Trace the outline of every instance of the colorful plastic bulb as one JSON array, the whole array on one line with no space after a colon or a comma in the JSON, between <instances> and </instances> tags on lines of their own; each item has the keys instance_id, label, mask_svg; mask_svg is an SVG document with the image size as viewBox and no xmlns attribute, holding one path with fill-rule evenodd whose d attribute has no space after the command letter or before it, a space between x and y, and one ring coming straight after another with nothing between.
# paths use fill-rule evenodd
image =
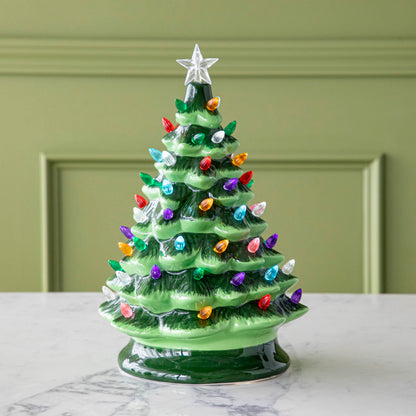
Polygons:
<instances>
[{"instance_id":1,"label":"colorful plastic bulb","mask_svg":"<svg viewBox=\"0 0 416 416\"><path fill-rule=\"evenodd\" d=\"M202 308L197 316L199 318L204 320L209 318L212 312L212 308L211 306L207 306L203 308Z\"/></svg>"},{"instance_id":2,"label":"colorful plastic bulb","mask_svg":"<svg viewBox=\"0 0 416 416\"><path fill-rule=\"evenodd\" d=\"M134 316L133 310L132 309L129 305L124 302L121 302L120 305L120 310L122 315L126 318L133 318Z\"/></svg>"},{"instance_id":3,"label":"colorful plastic bulb","mask_svg":"<svg viewBox=\"0 0 416 416\"><path fill-rule=\"evenodd\" d=\"M132 280L131 276L126 273L122 271L116 271L116 276L119 282L124 286L126 286L130 284Z\"/></svg>"},{"instance_id":4,"label":"colorful plastic bulb","mask_svg":"<svg viewBox=\"0 0 416 416\"><path fill-rule=\"evenodd\" d=\"M102 286L102 291L107 301L110 301L115 299L116 297L117 299L117 294L110 289L106 286Z\"/></svg>"},{"instance_id":5,"label":"colorful plastic bulb","mask_svg":"<svg viewBox=\"0 0 416 416\"><path fill-rule=\"evenodd\" d=\"M175 240L174 245L176 249L176 250L181 251L184 249L186 244L185 241L184 237L180 235Z\"/></svg>"},{"instance_id":6,"label":"colorful plastic bulb","mask_svg":"<svg viewBox=\"0 0 416 416\"><path fill-rule=\"evenodd\" d=\"M236 186L238 182L238 178L233 178L228 180L224 183L223 188L227 191L232 191Z\"/></svg>"},{"instance_id":7,"label":"colorful plastic bulb","mask_svg":"<svg viewBox=\"0 0 416 416\"><path fill-rule=\"evenodd\" d=\"M206 104L206 106L207 110L212 111L216 110L220 105L220 97L213 97L215 98L211 98Z\"/></svg>"},{"instance_id":8,"label":"colorful plastic bulb","mask_svg":"<svg viewBox=\"0 0 416 416\"><path fill-rule=\"evenodd\" d=\"M120 229L122 233L127 237L125 238L132 239L134 237L130 230L130 228L125 226L120 226Z\"/></svg>"},{"instance_id":9,"label":"colorful plastic bulb","mask_svg":"<svg viewBox=\"0 0 416 416\"><path fill-rule=\"evenodd\" d=\"M242 153L233 157L232 162L233 165L239 167L237 166L241 166L245 161L248 155L248 153Z\"/></svg>"},{"instance_id":10,"label":"colorful plastic bulb","mask_svg":"<svg viewBox=\"0 0 416 416\"><path fill-rule=\"evenodd\" d=\"M245 216L246 215L247 207L246 205L240 205L242 206L238 207L234 213L234 219L238 221L242 221L242 220Z\"/></svg>"},{"instance_id":11,"label":"colorful plastic bulb","mask_svg":"<svg viewBox=\"0 0 416 416\"><path fill-rule=\"evenodd\" d=\"M270 304L271 300L271 295L269 294L267 294L260 299L258 303L259 308L264 310L268 308Z\"/></svg>"},{"instance_id":12,"label":"colorful plastic bulb","mask_svg":"<svg viewBox=\"0 0 416 416\"><path fill-rule=\"evenodd\" d=\"M218 131L212 135L211 140L213 143L218 144L222 142L225 136L225 132L223 130L219 130L221 131Z\"/></svg>"},{"instance_id":13,"label":"colorful plastic bulb","mask_svg":"<svg viewBox=\"0 0 416 416\"><path fill-rule=\"evenodd\" d=\"M141 171L140 176L145 185L152 186L154 186L156 181L154 179L151 175L142 172Z\"/></svg>"},{"instance_id":14,"label":"colorful plastic bulb","mask_svg":"<svg viewBox=\"0 0 416 416\"><path fill-rule=\"evenodd\" d=\"M137 194L135 194L135 199L136 203L140 209L143 209L148 203L148 201L143 197Z\"/></svg>"},{"instance_id":15,"label":"colorful plastic bulb","mask_svg":"<svg viewBox=\"0 0 416 416\"><path fill-rule=\"evenodd\" d=\"M169 133L175 130L175 126L166 118L162 118L162 122L163 126L167 133Z\"/></svg>"},{"instance_id":16,"label":"colorful plastic bulb","mask_svg":"<svg viewBox=\"0 0 416 416\"><path fill-rule=\"evenodd\" d=\"M202 159L200 163L200 169L204 171L208 170L210 168L211 164L211 158L212 157L208 156Z\"/></svg>"},{"instance_id":17,"label":"colorful plastic bulb","mask_svg":"<svg viewBox=\"0 0 416 416\"><path fill-rule=\"evenodd\" d=\"M173 154L167 151L163 151L162 154L162 158L165 164L170 167L175 165L177 160L176 156Z\"/></svg>"},{"instance_id":18,"label":"colorful plastic bulb","mask_svg":"<svg viewBox=\"0 0 416 416\"><path fill-rule=\"evenodd\" d=\"M183 101L179 99L176 99L175 101L175 105L179 112L182 113L187 111L188 107L188 105Z\"/></svg>"},{"instance_id":19,"label":"colorful plastic bulb","mask_svg":"<svg viewBox=\"0 0 416 416\"><path fill-rule=\"evenodd\" d=\"M162 152L154 148L149 148L149 152L152 158L157 162L161 162L163 161Z\"/></svg>"},{"instance_id":20,"label":"colorful plastic bulb","mask_svg":"<svg viewBox=\"0 0 416 416\"><path fill-rule=\"evenodd\" d=\"M205 134L203 133L198 133L194 135L191 140L192 142L193 143L197 145L201 144L204 140L205 138Z\"/></svg>"},{"instance_id":21,"label":"colorful plastic bulb","mask_svg":"<svg viewBox=\"0 0 416 416\"><path fill-rule=\"evenodd\" d=\"M143 251L147 248L147 244L143 240L139 238L134 236L133 238L133 242L135 246L139 251Z\"/></svg>"},{"instance_id":22,"label":"colorful plastic bulb","mask_svg":"<svg viewBox=\"0 0 416 416\"><path fill-rule=\"evenodd\" d=\"M161 276L161 271L157 264L155 264L151 269L151 273L150 273L153 279L159 279Z\"/></svg>"},{"instance_id":23,"label":"colorful plastic bulb","mask_svg":"<svg viewBox=\"0 0 416 416\"><path fill-rule=\"evenodd\" d=\"M199 205L199 208L203 211L207 211L212 207L213 203L213 198L206 198L208 199L204 199Z\"/></svg>"},{"instance_id":24,"label":"colorful plastic bulb","mask_svg":"<svg viewBox=\"0 0 416 416\"><path fill-rule=\"evenodd\" d=\"M144 212L138 208L137 207L133 207L133 216L134 220L138 223L144 223L146 222L148 218Z\"/></svg>"},{"instance_id":25,"label":"colorful plastic bulb","mask_svg":"<svg viewBox=\"0 0 416 416\"><path fill-rule=\"evenodd\" d=\"M164 179L162 183L162 192L166 195L171 195L173 192L174 191L172 183L169 180L165 179Z\"/></svg>"},{"instance_id":26,"label":"colorful plastic bulb","mask_svg":"<svg viewBox=\"0 0 416 416\"><path fill-rule=\"evenodd\" d=\"M125 256L132 256L133 252L133 248L127 244L122 242L119 242L118 245L120 249Z\"/></svg>"},{"instance_id":27,"label":"colorful plastic bulb","mask_svg":"<svg viewBox=\"0 0 416 416\"><path fill-rule=\"evenodd\" d=\"M292 294L291 299L292 303L298 304L300 302L302 295L302 290L303 289L299 288Z\"/></svg>"},{"instance_id":28,"label":"colorful plastic bulb","mask_svg":"<svg viewBox=\"0 0 416 416\"><path fill-rule=\"evenodd\" d=\"M239 273L236 273L238 274L234 275L230 282L230 283L236 287L242 284L243 281L245 277L245 273L243 272Z\"/></svg>"},{"instance_id":29,"label":"colorful plastic bulb","mask_svg":"<svg viewBox=\"0 0 416 416\"><path fill-rule=\"evenodd\" d=\"M167 220L167 221L172 219L173 217L173 211L170 209L168 208L164 210L163 215L164 219Z\"/></svg>"},{"instance_id":30,"label":"colorful plastic bulb","mask_svg":"<svg viewBox=\"0 0 416 416\"><path fill-rule=\"evenodd\" d=\"M263 202L255 204L250 208L254 216L259 217L264 213L266 207L266 203L264 200Z\"/></svg>"},{"instance_id":31,"label":"colorful plastic bulb","mask_svg":"<svg viewBox=\"0 0 416 416\"><path fill-rule=\"evenodd\" d=\"M202 268L196 268L193 272L193 278L196 280L201 280L204 276L204 269Z\"/></svg>"},{"instance_id":32,"label":"colorful plastic bulb","mask_svg":"<svg viewBox=\"0 0 416 416\"><path fill-rule=\"evenodd\" d=\"M249 188L251 188L254 183L254 181L252 178L246 186Z\"/></svg>"},{"instance_id":33,"label":"colorful plastic bulb","mask_svg":"<svg viewBox=\"0 0 416 416\"><path fill-rule=\"evenodd\" d=\"M257 238L252 239L248 245L247 246L248 251L251 253L255 253L259 248L260 242L260 238L256 237Z\"/></svg>"},{"instance_id":34,"label":"colorful plastic bulb","mask_svg":"<svg viewBox=\"0 0 416 416\"><path fill-rule=\"evenodd\" d=\"M247 185L250 181L251 180L253 175L253 171L249 171L245 173L239 178L239 179L242 184Z\"/></svg>"},{"instance_id":35,"label":"colorful plastic bulb","mask_svg":"<svg viewBox=\"0 0 416 416\"><path fill-rule=\"evenodd\" d=\"M292 273L295 266L295 259L290 259L282 268L282 272L287 275L291 274Z\"/></svg>"},{"instance_id":36,"label":"colorful plastic bulb","mask_svg":"<svg viewBox=\"0 0 416 416\"><path fill-rule=\"evenodd\" d=\"M223 253L227 248L229 244L229 240L227 239L225 239L220 241L215 245L214 249L214 253L215 252L219 254Z\"/></svg>"},{"instance_id":37,"label":"colorful plastic bulb","mask_svg":"<svg viewBox=\"0 0 416 416\"><path fill-rule=\"evenodd\" d=\"M237 123L238 122L234 120L227 125L224 130L226 134L230 136L231 135L233 134L236 128Z\"/></svg>"},{"instance_id":38,"label":"colorful plastic bulb","mask_svg":"<svg viewBox=\"0 0 416 416\"><path fill-rule=\"evenodd\" d=\"M272 282L276 277L278 273L279 267L280 266L277 265L273 266L267 270L264 276L265 280Z\"/></svg>"},{"instance_id":39,"label":"colorful plastic bulb","mask_svg":"<svg viewBox=\"0 0 416 416\"><path fill-rule=\"evenodd\" d=\"M272 235L265 241L265 245L268 249L272 249L275 246L278 239L278 234L276 233Z\"/></svg>"},{"instance_id":40,"label":"colorful plastic bulb","mask_svg":"<svg viewBox=\"0 0 416 416\"><path fill-rule=\"evenodd\" d=\"M108 260L108 262L111 268L115 271L124 271L119 262L114 260Z\"/></svg>"}]
</instances>

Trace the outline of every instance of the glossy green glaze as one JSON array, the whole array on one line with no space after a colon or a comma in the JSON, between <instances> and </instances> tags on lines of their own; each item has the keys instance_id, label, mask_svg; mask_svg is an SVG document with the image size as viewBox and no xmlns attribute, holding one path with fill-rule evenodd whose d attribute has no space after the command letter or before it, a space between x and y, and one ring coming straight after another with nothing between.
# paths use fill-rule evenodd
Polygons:
<instances>
[{"instance_id":1,"label":"glossy green glaze","mask_svg":"<svg viewBox=\"0 0 416 416\"><path fill-rule=\"evenodd\" d=\"M205 273L202 282L193 278L193 268L174 274L164 272L162 278L155 280L150 275L142 277L126 287L115 275L107 281L107 286L119 293L131 305L140 305L152 312L158 314L177 309L198 311L208 305L214 308L229 306L238 306L257 299L269 293L273 298L297 283L298 279L294 277L288 280L280 279L280 276L270 282L264 279L264 271L247 272L243 283L238 287L228 284L235 274L234 270L217 276Z\"/></svg>"},{"instance_id":2,"label":"glossy green glaze","mask_svg":"<svg viewBox=\"0 0 416 416\"><path fill-rule=\"evenodd\" d=\"M224 253L218 254L213 251L214 246L221 239L215 234L204 234L203 238L197 235L186 233L180 234L185 238L186 246L183 251L176 250L174 246L176 235L166 240L160 242L153 238L146 239L147 249L143 251L136 250L131 257L125 257L120 262L123 269L129 274L148 275L152 266L155 264L167 271L174 272L180 271L189 268L195 268L202 267L210 273L217 274L224 273L230 270L241 271L249 271L272 267L273 265L281 263L285 259L283 255L273 250L263 247L254 254L249 253L246 248L249 240L245 240L238 242L230 242L229 247Z\"/></svg>"},{"instance_id":3,"label":"glossy green glaze","mask_svg":"<svg viewBox=\"0 0 416 416\"><path fill-rule=\"evenodd\" d=\"M154 348L132 341L120 352L118 359L119 365L122 370L131 375L153 380L181 383L220 383L241 382L271 377L281 374L289 367L290 361L288 356L275 339L265 343L251 347L217 351L198 351L182 349Z\"/></svg>"},{"instance_id":4,"label":"glossy green glaze","mask_svg":"<svg viewBox=\"0 0 416 416\"><path fill-rule=\"evenodd\" d=\"M272 281L266 280L268 269L281 263L285 256L268 246L260 235L268 225L248 208L243 218L235 219L235 210L252 199L255 194L239 179L246 170L232 164L232 153L239 145L230 127L223 133L219 111L208 111L205 107L212 94L210 85L189 83L182 110L177 116L180 125L164 136L163 141L171 155L162 160L156 157L159 175L147 181L142 189L149 201L147 205L135 213L136 223L130 228L126 238L138 237L145 242L146 248L138 249L129 239L127 243L133 248L131 256L126 256L118 262L124 271L118 271L106 281L108 285L116 294L100 306L100 313L118 329L133 339L120 354L119 362L122 369L130 374L148 378L189 383L213 383L239 381L268 377L278 374L287 368L289 360L275 341L277 330L283 324L301 316L307 311L307 307L295 302L285 295L285 291L297 282L296 277L279 272ZM210 156L210 165L205 171L200 168L201 157ZM199 205L207 198L213 199L209 209L203 210ZM218 252L216 244L227 239L225 251ZM249 248L249 243L258 237L259 244L255 250ZM203 269L203 277L194 278L195 269ZM265 297L271 300L268 306L259 301ZM236 273L242 273L242 280L235 280ZM210 311L208 315L200 314L201 309ZM172 211L167 218L165 212L168 208ZM196 134L202 140L195 140Z\"/></svg>"},{"instance_id":5,"label":"glossy green glaze","mask_svg":"<svg viewBox=\"0 0 416 416\"><path fill-rule=\"evenodd\" d=\"M269 341L275 338L277 328L283 324L299 317L306 313L308 308L300 304L294 304L283 294L274 299L266 310L260 309L255 300L238 306L220 307L213 309L211 316L205 320L197 319L198 312L193 310L184 310L176 309L164 314L152 313L142 306L131 306L135 317L127 319L122 316L120 310L120 302L126 300L121 297L103 303L100 307L101 315L112 322L112 325L122 332L132 337L138 342L155 347L198 350L227 350L241 347L245 348Z\"/></svg>"}]
</instances>

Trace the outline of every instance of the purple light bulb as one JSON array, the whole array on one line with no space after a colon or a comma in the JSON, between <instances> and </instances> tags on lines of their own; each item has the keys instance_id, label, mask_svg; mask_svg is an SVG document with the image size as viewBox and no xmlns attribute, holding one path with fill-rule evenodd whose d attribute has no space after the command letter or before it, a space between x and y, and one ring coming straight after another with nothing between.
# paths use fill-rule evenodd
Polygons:
<instances>
[{"instance_id":1,"label":"purple light bulb","mask_svg":"<svg viewBox=\"0 0 416 416\"><path fill-rule=\"evenodd\" d=\"M234 189L238 182L238 178L233 178L228 180L227 180L223 186L224 189L228 191L230 191Z\"/></svg>"},{"instance_id":2,"label":"purple light bulb","mask_svg":"<svg viewBox=\"0 0 416 416\"><path fill-rule=\"evenodd\" d=\"M165 220L169 220L173 218L173 211L170 209L168 208L164 210L163 215L163 216Z\"/></svg>"},{"instance_id":3,"label":"purple light bulb","mask_svg":"<svg viewBox=\"0 0 416 416\"><path fill-rule=\"evenodd\" d=\"M232 284L237 287L238 286L242 283L245 277L245 273L243 272L242 272L233 276L233 277L230 282Z\"/></svg>"},{"instance_id":4,"label":"purple light bulb","mask_svg":"<svg viewBox=\"0 0 416 416\"><path fill-rule=\"evenodd\" d=\"M302 295L302 290L303 289L299 288L292 294L291 299L292 303L298 304L300 302Z\"/></svg>"},{"instance_id":5,"label":"purple light bulb","mask_svg":"<svg viewBox=\"0 0 416 416\"><path fill-rule=\"evenodd\" d=\"M278 238L278 234L276 233L275 233L267 239L265 243L264 243L267 248L272 249L276 244Z\"/></svg>"},{"instance_id":6,"label":"purple light bulb","mask_svg":"<svg viewBox=\"0 0 416 416\"><path fill-rule=\"evenodd\" d=\"M131 229L125 226L120 226L120 231L127 237L125 238L132 239L133 239L134 236L133 235L130 230Z\"/></svg>"},{"instance_id":7,"label":"purple light bulb","mask_svg":"<svg viewBox=\"0 0 416 416\"><path fill-rule=\"evenodd\" d=\"M155 264L152 268L151 271L151 275L153 279L159 279L161 276L161 271L159 267Z\"/></svg>"}]
</instances>

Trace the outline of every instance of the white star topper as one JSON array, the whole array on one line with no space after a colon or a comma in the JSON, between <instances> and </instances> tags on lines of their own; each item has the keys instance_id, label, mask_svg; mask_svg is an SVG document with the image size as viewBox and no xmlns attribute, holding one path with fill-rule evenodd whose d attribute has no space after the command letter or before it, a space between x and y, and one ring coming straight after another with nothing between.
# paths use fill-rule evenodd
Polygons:
<instances>
[{"instance_id":1,"label":"white star topper","mask_svg":"<svg viewBox=\"0 0 416 416\"><path fill-rule=\"evenodd\" d=\"M186 85L193 81L199 83L204 83L211 84L211 80L208 73L208 68L218 61L218 58L211 58L203 59L202 55L199 48L197 43L194 48L193 54L191 59L180 59L176 60L177 62L188 70L185 82L185 86Z\"/></svg>"}]
</instances>

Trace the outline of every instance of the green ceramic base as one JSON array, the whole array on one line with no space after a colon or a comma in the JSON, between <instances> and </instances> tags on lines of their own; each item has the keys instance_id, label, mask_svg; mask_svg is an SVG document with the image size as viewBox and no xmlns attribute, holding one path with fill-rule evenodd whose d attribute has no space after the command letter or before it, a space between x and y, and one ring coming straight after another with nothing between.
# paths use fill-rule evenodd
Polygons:
<instances>
[{"instance_id":1,"label":"green ceramic base","mask_svg":"<svg viewBox=\"0 0 416 416\"><path fill-rule=\"evenodd\" d=\"M156 348L143 345L131 340L127 346L120 352L118 360L120 368L125 372L133 376L154 380L179 383L230 383L262 379L278 375L286 371L290 363L289 357L278 344L277 339L256 346L238 349L217 351L197 351Z\"/></svg>"}]
</instances>

